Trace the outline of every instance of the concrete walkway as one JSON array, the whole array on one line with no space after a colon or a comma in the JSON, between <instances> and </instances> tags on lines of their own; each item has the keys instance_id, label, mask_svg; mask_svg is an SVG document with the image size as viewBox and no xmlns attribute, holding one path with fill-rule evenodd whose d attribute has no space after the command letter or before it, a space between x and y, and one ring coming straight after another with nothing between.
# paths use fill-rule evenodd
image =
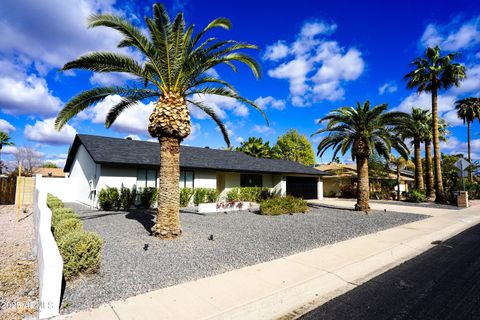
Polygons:
<instances>
[{"instance_id":1,"label":"concrete walkway","mask_svg":"<svg viewBox=\"0 0 480 320\"><path fill-rule=\"evenodd\" d=\"M480 206L474 206L467 209L459 210L438 209L433 217L386 230L264 263L232 271L222 274L154 291L129 298L125 300L111 302L94 309L60 317L62 319L232 319L291 319L361 284L395 266L431 248L433 241L447 239L470 227L480 223Z\"/></svg>"}]
</instances>

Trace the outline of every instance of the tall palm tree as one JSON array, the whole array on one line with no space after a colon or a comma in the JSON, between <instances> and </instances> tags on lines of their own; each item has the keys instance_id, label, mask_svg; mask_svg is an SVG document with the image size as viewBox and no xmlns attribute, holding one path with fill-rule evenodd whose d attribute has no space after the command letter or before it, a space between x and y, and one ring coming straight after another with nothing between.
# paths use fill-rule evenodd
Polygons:
<instances>
[{"instance_id":1,"label":"tall palm tree","mask_svg":"<svg viewBox=\"0 0 480 320\"><path fill-rule=\"evenodd\" d=\"M414 147L415 180L415 189L422 192L425 191L423 175L423 169L421 153L421 144L425 135L429 111L413 107L411 114L406 117L402 118L402 122L398 124L395 128L396 133L403 139L411 139Z\"/></svg>"},{"instance_id":2,"label":"tall palm tree","mask_svg":"<svg viewBox=\"0 0 480 320\"><path fill-rule=\"evenodd\" d=\"M14 143L10 141L11 139L11 138L8 133L1 131L0 132L0 174L2 174L3 164L1 160L1 152L3 148L3 146L14 145Z\"/></svg>"},{"instance_id":3,"label":"tall palm tree","mask_svg":"<svg viewBox=\"0 0 480 320\"><path fill-rule=\"evenodd\" d=\"M146 17L145 22L150 36L145 35L142 30L121 17L110 15L92 15L89 20L89 27L108 27L119 31L123 37L118 46L131 48L143 56L142 61L137 61L128 56L110 52L92 52L66 64L61 70L82 69L98 72L123 72L133 75L138 81L128 83L124 86L116 86L96 88L82 92L72 98L58 114L55 123L59 131L72 117L88 107L114 94L122 96L122 100L111 108L106 117L105 124L109 128L123 111L142 100L157 99L149 119L148 130L151 136L158 138L160 145L160 154L158 208L156 223L152 229L153 234L162 238L175 238L181 234L179 215L179 148L181 141L191 133L189 106L197 107L211 117L219 127L227 144L230 144L228 133L220 118L213 109L202 102L202 96L208 94L228 97L250 105L260 111L266 120L265 113L251 101L239 95L232 85L212 75L208 71L219 65L224 64L236 71L235 62L241 62L251 69L256 77L260 77L260 68L255 59L238 50L247 49L256 49L256 46L231 40L219 41L215 38L202 39L213 28L231 29L231 22L225 18L218 18L209 23L204 29L194 35L194 25L186 27L183 14L179 12L172 22L163 4L153 4L153 18Z\"/></svg>"},{"instance_id":4,"label":"tall palm tree","mask_svg":"<svg viewBox=\"0 0 480 320\"><path fill-rule=\"evenodd\" d=\"M400 196L401 194L400 190L401 178L401 170L403 170L409 167L413 167L414 165L411 161L411 160L400 155L396 157L392 155L390 161L390 163L394 165L396 170L397 188L397 200L400 200Z\"/></svg>"},{"instance_id":5,"label":"tall palm tree","mask_svg":"<svg viewBox=\"0 0 480 320\"><path fill-rule=\"evenodd\" d=\"M404 157L408 157L408 149L400 138L391 129L392 126L396 126L403 121L407 114L399 112L386 112L387 108L387 104L378 105L371 108L368 100L363 105L358 101L356 107L341 107L332 111L318 121L318 125L327 121L326 127L317 131L313 135L321 134L327 132L329 134L321 140L318 146L318 155L322 156L328 149L333 148L332 160L336 157L340 151L343 156L349 149L351 152L352 160L356 161L358 181L357 186L357 202L355 206L355 210L362 211L369 211L369 180L368 159L374 152L388 160L390 159L392 146Z\"/></svg>"},{"instance_id":6,"label":"tall palm tree","mask_svg":"<svg viewBox=\"0 0 480 320\"><path fill-rule=\"evenodd\" d=\"M263 138L249 137L249 139L241 143L241 146L236 148L236 150L247 154L254 157L261 158L271 158L272 152L271 148L268 141L263 143Z\"/></svg>"},{"instance_id":7,"label":"tall palm tree","mask_svg":"<svg viewBox=\"0 0 480 320\"><path fill-rule=\"evenodd\" d=\"M437 101L438 91L442 89L447 89L453 86L459 86L461 81L466 77L465 68L462 64L453 62L458 57L459 53L454 53L441 56L440 48L438 46L426 49L425 57L418 57L410 63L415 69L404 76L408 81L407 88L412 89L416 89L418 93L426 92L431 93L432 103L432 119L433 135L434 157L436 202L445 202L445 197L442 178L440 145L439 132L438 103Z\"/></svg>"},{"instance_id":8,"label":"tall palm tree","mask_svg":"<svg viewBox=\"0 0 480 320\"><path fill-rule=\"evenodd\" d=\"M433 166L433 160L431 150L431 146L433 138L433 129L431 125L432 121L432 115L430 112L427 117L425 125L425 130L424 134L423 141L425 148L426 179L426 193L429 198L433 199L435 198L435 194ZM448 128L447 122L443 119L439 119L439 141L447 141L447 137L449 133Z\"/></svg>"},{"instance_id":9,"label":"tall palm tree","mask_svg":"<svg viewBox=\"0 0 480 320\"><path fill-rule=\"evenodd\" d=\"M480 120L480 98L472 97L467 98L456 101L455 108L457 110L457 114L458 118L462 119L464 123L467 123L468 141L468 156L467 158L469 163L471 164L471 123L476 119ZM472 171L472 167L470 164L469 171L469 179L471 182L473 178Z\"/></svg>"}]
</instances>

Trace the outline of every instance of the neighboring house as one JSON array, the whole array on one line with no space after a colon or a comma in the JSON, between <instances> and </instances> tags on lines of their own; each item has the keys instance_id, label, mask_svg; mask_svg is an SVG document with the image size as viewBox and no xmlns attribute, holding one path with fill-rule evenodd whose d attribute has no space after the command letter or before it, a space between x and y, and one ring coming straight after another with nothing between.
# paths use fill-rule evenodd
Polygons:
<instances>
[{"instance_id":1,"label":"neighboring house","mask_svg":"<svg viewBox=\"0 0 480 320\"><path fill-rule=\"evenodd\" d=\"M224 199L228 190L234 187L247 187L252 186L267 187L277 194L282 195L290 194L308 199L319 199L323 198L322 172L316 169L292 161L255 158L240 152L197 147L181 146L180 151L180 187L199 188L216 188ZM92 205L96 204L96 196L101 188L126 186L130 188L134 185L138 188L158 186L159 149L158 143L89 135L77 134L67 156L64 172L68 172L70 199Z\"/></svg>"},{"instance_id":2,"label":"neighboring house","mask_svg":"<svg viewBox=\"0 0 480 320\"><path fill-rule=\"evenodd\" d=\"M326 174L323 178L323 195L326 197L336 197L341 196L340 189L347 186L356 186L357 178L356 166L352 164L330 163L328 164L317 164L315 168ZM406 170L400 170L400 192L407 192L413 189L414 178L413 177L413 172ZM370 176L371 180L379 182L382 180L388 180L397 181L397 176L395 168L391 168L387 177L380 177ZM372 191L380 191L375 189L377 184L371 184ZM398 185L393 189L397 191Z\"/></svg>"},{"instance_id":3,"label":"neighboring house","mask_svg":"<svg viewBox=\"0 0 480 320\"><path fill-rule=\"evenodd\" d=\"M42 175L42 177L62 178L66 178L66 174L62 168L33 168L32 171L32 175L34 176L38 174Z\"/></svg>"}]
</instances>

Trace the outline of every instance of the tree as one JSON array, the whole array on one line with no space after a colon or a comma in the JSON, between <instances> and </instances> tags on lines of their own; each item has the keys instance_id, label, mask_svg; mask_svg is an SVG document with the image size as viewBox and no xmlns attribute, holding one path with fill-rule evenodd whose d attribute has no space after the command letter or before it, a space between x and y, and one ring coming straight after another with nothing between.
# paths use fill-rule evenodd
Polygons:
<instances>
[{"instance_id":1,"label":"tree","mask_svg":"<svg viewBox=\"0 0 480 320\"><path fill-rule=\"evenodd\" d=\"M409 167L413 167L414 165L409 159L400 155L396 157L392 156L390 160L390 163L394 165L396 169L397 187L397 200L400 200L400 194L401 174L401 170L403 170Z\"/></svg>"},{"instance_id":2,"label":"tree","mask_svg":"<svg viewBox=\"0 0 480 320\"><path fill-rule=\"evenodd\" d=\"M457 114L458 118L462 119L467 125L468 149L467 161L471 164L471 159L471 123L476 119L480 120L480 98L470 97L456 101L455 108L457 110ZM471 182L473 178L472 175L472 168L470 165L469 170L469 181Z\"/></svg>"},{"instance_id":3,"label":"tree","mask_svg":"<svg viewBox=\"0 0 480 320\"><path fill-rule=\"evenodd\" d=\"M273 158L294 161L302 164L307 166L311 166L315 164L315 155L311 144L308 139L306 135L300 135L298 131L294 129L291 129L283 135L279 136L275 145L272 149L273 154Z\"/></svg>"},{"instance_id":4,"label":"tree","mask_svg":"<svg viewBox=\"0 0 480 320\"><path fill-rule=\"evenodd\" d=\"M445 202L445 196L442 178L441 161L439 131L438 104L437 99L438 91L442 89L447 89L453 86L459 86L461 81L466 77L465 68L462 64L452 62L458 57L459 53L454 53L441 56L440 48L438 46L426 49L425 57L418 57L410 63L415 69L404 76L408 81L407 88L412 89L416 89L419 94L423 92L431 93L432 103L432 119L435 175L435 181L436 201L441 203Z\"/></svg>"},{"instance_id":5,"label":"tree","mask_svg":"<svg viewBox=\"0 0 480 320\"><path fill-rule=\"evenodd\" d=\"M402 121L395 128L396 133L403 139L411 139L414 147L415 178L415 189L422 192L425 191L423 175L423 169L421 153L421 144L425 135L426 130L428 118L429 111L413 107L410 116L402 118Z\"/></svg>"},{"instance_id":6,"label":"tree","mask_svg":"<svg viewBox=\"0 0 480 320\"><path fill-rule=\"evenodd\" d=\"M58 167L55 163L51 162L45 162L39 166L42 168L58 168Z\"/></svg>"},{"instance_id":7,"label":"tree","mask_svg":"<svg viewBox=\"0 0 480 320\"><path fill-rule=\"evenodd\" d=\"M218 125L227 145L230 145L228 133L220 118L213 109L202 101L203 95L217 95L231 98L256 108L267 119L264 112L253 102L239 95L235 88L227 82L212 75L209 70L217 66L224 64L236 71L235 62L244 63L256 77L260 78L260 67L256 60L240 50L258 48L251 44L230 40L221 42L215 38L202 39L213 28L231 29L231 22L225 18L218 18L209 23L204 29L194 35L194 25L186 27L183 13L178 13L172 22L163 4L153 4L153 18L146 17L145 21L149 36L145 35L142 30L121 17L110 15L92 15L89 20L89 27L108 27L119 31L123 37L118 46L131 48L144 58L138 61L129 56L110 52L92 52L64 65L62 70L81 69L97 72L123 72L134 76L137 81L131 81L123 86L102 87L84 91L72 98L58 114L55 122L57 130L61 129L70 119L86 108L114 94L121 96L122 100L110 109L105 120L106 128L110 127L122 112L142 100L156 99L154 109L149 118L148 131L152 137L158 138L160 145L160 155L158 205L156 223L152 229L153 234L161 238L175 238L181 234L179 215L179 144L192 132L188 104L203 111Z\"/></svg>"},{"instance_id":8,"label":"tree","mask_svg":"<svg viewBox=\"0 0 480 320\"><path fill-rule=\"evenodd\" d=\"M429 113L426 120L425 130L423 140L425 148L425 156L426 178L426 195L433 199L435 198L434 176L433 169L433 160L431 152L431 146L433 138L433 129L431 125L432 121L432 117L431 113ZM447 122L443 119L439 119L439 141L447 141L447 135L449 134Z\"/></svg>"},{"instance_id":9,"label":"tree","mask_svg":"<svg viewBox=\"0 0 480 320\"><path fill-rule=\"evenodd\" d=\"M0 174L2 174L3 163L1 160L1 152L4 146L14 145L14 143L10 141L11 139L11 137L6 132L0 131Z\"/></svg>"},{"instance_id":10,"label":"tree","mask_svg":"<svg viewBox=\"0 0 480 320\"><path fill-rule=\"evenodd\" d=\"M243 152L251 156L258 158L271 158L272 150L270 146L268 141L264 143L262 138L250 137L246 141L242 142L240 147L237 147L236 150L237 151Z\"/></svg>"},{"instance_id":11,"label":"tree","mask_svg":"<svg viewBox=\"0 0 480 320\"><path fill-rule=\"evenodd\" d=\"M356 161L358 181L357 186L357 202L355 206L355 210L360 211L369 211L369 176L368 159L374 152L388 160L390 159L392 147L398 151L403 157L408 157L408 150L404 142L391 130L391 126L395 126L402 122L408 115L401 112L386 112L387 108L387 104L378 105L371 108L368 100L362 105L359 101L355 107L342 107L332 111L318 121L319 125L327 121L326 127L317 131L313 135L321 134L328 132L328 135L321 140L318 146L318 153L321 157L328 149L333 148L332 160L340 152L343 156L349 149L351 152L352 160Z\"/></svg>"},{"instance_id":12,"label":"tree","mask_svg":"<svg viewBox=\"0 0 480 320\"><path fill-rule=\"evenodd\" d=\"M17 164L17 168L19 168L21 163L22 168L22 172L27 175L31 174L34 167L37 167L41 162L42 154L34 149L29 147L19 147L14 154L14 157Z\"/></svg>"}]
</instances>

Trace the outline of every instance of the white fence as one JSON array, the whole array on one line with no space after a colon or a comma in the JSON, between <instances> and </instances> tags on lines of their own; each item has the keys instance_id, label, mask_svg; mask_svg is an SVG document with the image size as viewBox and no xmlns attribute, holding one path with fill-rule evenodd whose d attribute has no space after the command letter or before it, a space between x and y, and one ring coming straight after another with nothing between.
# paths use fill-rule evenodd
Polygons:
<instances>
[{"instance_id":1,"label":"white fence","mask_svg":"<svg viewBox=\"0 0 480 320\"><path fill-rule=\"evenodd\" d=\"M43 183L41 175L37 175L35 183L34 206L35 229L36 237L36 247L38 266L39 290L39 319L44 319L58 315L59 313L60 300L62 287L63 261L61 257L55 240L51 231L51 221L52 211L46 206L47 190Z\"/></svg>"},{"instance_id":2,"label":"white fence","mask_svg":"<svg viewBox=\"0 0 480 320\"><path fill-rule=\"evenodd\" d=\"M64 202L75 202L75 192L72 192L73 187L72 186L69 178L63 178L43 177L41 181L41 185L44 190L48 190L48 194L49 193L57 197Z\"/></svg>"}]
</instances>

